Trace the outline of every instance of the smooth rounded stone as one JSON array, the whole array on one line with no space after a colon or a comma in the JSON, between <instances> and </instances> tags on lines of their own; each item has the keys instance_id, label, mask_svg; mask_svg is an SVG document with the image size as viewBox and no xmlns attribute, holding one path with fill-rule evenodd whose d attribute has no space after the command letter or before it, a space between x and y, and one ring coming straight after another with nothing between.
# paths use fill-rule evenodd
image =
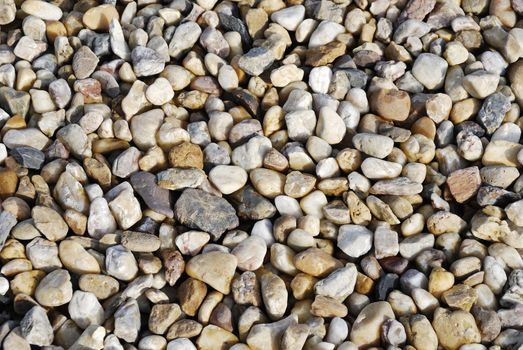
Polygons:
<instances>
[{"instance_id":1,"label":"smooth rounded stone","mask_svg":"<svg viewBox=\"0 0 523 350\"><path fill-rule=\"evenodd\" d=\"M325 21L320 22L318 26L314 30L310 36L309 41L308 48L315 48L329 43L334 41L338 35L345 32L345 29L343 25L327 20L323 20Z\"/></svg>"},{"instance_id":2,"label":"smooth rounded stone","mask_svg":"<svg viewBox=\"0 0 523 350\"><path fill-rule=\"evenodd\" d=\"M156 134L162 124L164 117L164 112L160 109L154 109L147 112L133 116L130 121L130 130L133 137L133 141L139 149L144 151L156 145Z\"/></svg>"},{"instance_id":3,"label":"smooth rounded stone","mask_svg":"<svg viewBox=\"0 0 523 350\"><path fill-rule=\"evenodd\" d=\"M218 74L218 82L223 89L228 91L239 87L239 79L237 74L233 67L229 65L224 65L219 69Z\"/></svg>"},{"instance_id":4,"label":"smooth rounded stone","mask_svg":"<svg viewBox=\"0 0 523 350\"><path fill-rule=\"evenodd\" d=\"M141 46L137 46L132 50L131 54L131 58L133 66L133 70L137 77L148 76L158 74L163 71L165 66L165 62L162 56L156 51L152 49Z\"/></svg>"},{"instance_id":5,"label":"smooth rounded stone","mask_svg":"<svg viewBox=\"0 0 523 350\"><path fill-rule=\"evenodd\" d=\"M37 129L33 128L27 128L23 129L11 129L7 131L4 135L3 140L4 145L9 149L13 149L19 147L32 147L38 150L43 150L50 142L49 138Z\"/></svg>"},{"instance_id":6,"label":"smooth rounded stone","mask_svg":"<svg viewBox=\"0 0 523 350\"><path fill-rule=\"evenodd\" d=\"M140 349L147 350L153 350L162 349L166 348L167 342L167 341L164 337L157 335L149 335L140 339L138 346Z\"/></svg>"},{"instance_id":7,"label":"smooth rounded stone","mask_svg":"<svg viewBox=\"0 0 523 350\"><path fill-rule=\"evenodd\" d=\"M272 273L263 273L260 278L260 287L264 305L270 318L274 320L281 319L287 308L288 291L287 290L284 281L278 276Z\"/></svg>"},{"instance_id":8,"label":"smooth rounded stone","mask_svg":"<svg viewBox=\"0 0 523 350\"><path fill-rule=\"evenodd\" d=\"M176 219L186 226L208 232L216 238L218 238L227 230L233 229L238 226L239 220L234 209L229 202L222 198L213 195L201 190L193 189L186 189L177 201L175 207L175 215ZM195 211L201 213L196 218L192 215Z\"/></svg>"},{"instance_id":9,"label":"smooth rounded stone","mask_svg":"<svg viewBox=\"0 0 523 350\"><path fill-rule=\"evenodd\" d=\"M223 329L223 328L213 325L208 325L204 327L200 335L196 341L197 348L203 350L211 350L218 349L222 350L229 349L233 345L239 342L238 338L232 333Z\"/></svg>"},{"instance_id":10,"label":"smooth rounded stone","mask_svg":"<svg viewBox=\"0 0 523 350\"><path fill-rule=\"evenodd\" d=\"M312 136L314 129L316 125L316 117L314 111L306 110L300 110L287 113L285 116L285 121L288 130L289 138L296 141L305 141Z\"/></svg>"},{"instance_id":11,"label":"smooth rounded stone","mask_svg":"<svg viewBox=\"0 0 523 350\"><path fill-rule=\"evenodd\" d=\"M217 290L225 294L229 294L230 286L238 261L234 255L218 251L214 251L202 254L193 257L186 265L186 271L188 275L205 283Z\"/></svg>"},{"instance_id":12,"label":"smooth rounded stone","mask_svg":"<svg viewBox=\"0 0 523 350\"><path fill-rule=\"evenodd\" d=\"M104 346L104 340L106 333L106 331L104 327L96 325L91 325L84 330L79 337L75 339L74 343L68 349L77 350L81 350L86 348L93 349L102 349Z\"/></svg>"},{"instance_id":13,"label":"smooth rounded stone","mask_svg":"<svg viewBox=\"0 0 523 350\"><path fill-rule=\"evenodd\" d=\"M310 193L303 197L300 201L300 205L304 213L308 215L312 215L317 217L321 219L324 215L322 210L325 205L327 205L328 201L324 193L318 190L317 190Z\"/></svg>"},{"instance_id":14,"label":"smooth rounded stone","mask_svg":"<svg viewBox=\"0 0 523 350\"><path fill-rule=\"evenodd\" d=\"M338 233L337 245L344 253L353 258L357 258L367 253L371 249L373 240L373 233L364 226L356 225L344 225L340 227Z\"/></svg>"},{"instance_id":15,"label":"smooth rounded stone","mask_svg":"<svg viewBox=\"0 0 523 350\"><path fill-rule=\"evenodd\" d=\"M72 298L68 306L68 311L71 318L80 328L85 329L91 324L100 325L104 322L104 309L94 294L77 290L73 294Z\"/></svg>"},{"instance_id":16,"label":"smooth rounded stone","mask_svg":"<svg viewBox=\"0 0 523 350\"><path fill-rule=\"evenodd\" d=\"M137 339L141 324L140 317L140 312L137 301L133 299L128 299L125 303L120 306L116 311L114 315L114 334L119 338L128 342L133 342Z\"/></svg>"},{"instance_id":17,"label":"smooth rounded stone","mask_svg":"<svg viewBox=\"0 0 523 350\"><path fill-rule=\"evenodd\" d=\"M137 261L133 255L128 249L121 245L116 245L108 248L106 252L105 267L108 274L120 280L125 281L129 281L133 279L136 275L138 271Z\"/></svg>"},{"instance_id":18,"label":"smooth rounded stone","mask_svg":"<svg viewBox=\"0 0 523 350\"><path fill-rule=\"evenodd\" d=\"M328 277L317 282L314 287L315 294L332 298L341 302L343 301L353 292L356 285L357 277L358 273L355 265L349 262L345 267L338 269L331 273Z\"/></svg>"},{"instance_id":19,"label":"smooth rounded stone","mask_svg":"<svg viewBox=\"0 0 523 350\"><path fill-rule=\"evenodd\" d=\"M490 142L487 146L483 155L482 160L483 165L503 165L517 167L519 166L518 153L523 149L523 145L516 143L503 140L495 140Z\"/></svg>"},{"instance_id":20,"label":"smooth rounded stone","mask_svg":"<svg viewBox=\"0 0 523 350\"><path fill-rule=\"evenodd\" d=\"M518 170L514 167L502 166L488 166L481 169L480 173L483 183L493 186L497 187L506 188L510 186L520 175Z\"/></svg>"},{"instance_id":21,"label":"smooth rounded stone","mask_svg":"<svg viewBox=\"0 0 523 350\"><path fill-rule=\"evenodd\" d=\"M14 0L5 0L0 3L0 25L5 25L10 23L14 21L16 14L16 6Z\"/></svg>"},{"instance_id":22,"label":"smooth rounded stone","mask_svg":"<svg viewBox=\"0 0 523 350\"><path fill-rule=\"evenodd\" d=\"M182 254L187 255L193 256L199 253L204 246L208 243L210 239L210 235L208 233L199 231L188 231L176 236L175 241L176 245Z\"/></svg>"},{"instance_id":23,"label":"smooth rounded stone","mask_svg":"<svg viewBox=\"0 0 523 350\"><path fill-rule=\"evenodd\" d=\"M122 191L118 196L109 202L109 207L120 228L125 229L129 228L139 221L142 217L142 213L140 208L140 204L136 198L133 194L132 190L127 189Z\"/></svg>"},{"instance_id":24,"label":"smooth rounded stone","mask_svg":"<svg viewBox=\"0 0 523 350\"><path fill-rule=\"evenodd\" d=\"M412 298L416 304L417 307L421 313L426 314L431 314L439 305L438 299L434 297L434 296L424 289L420 288L414 288L411 293Z\"/></svg>"},{"instance_id":25,"label":"smooth rounded stone","mask_svg":"<svg viewBox=\"0 0 523 350\"><path fill-rule=\"evenodd\" d=\"M10 285L9 287L9 282L6 277L1 277L0 280L0 295L4 295L8 292Z\"/></svg>"},{"instance_id":26,"label":"smooth rounded stone","mask_svg":"<svg viewBox=\"0 0 523 350\"><path fill-rule=\"evenodd\" d=\"M80 125L76 124L70 124L57 131L56 135L58 140L63 143L68 150L74 155L81 158L84 157L91 157L92 154L90 141L87 136L84 130Z\"/></svg>"},{"instance_id":27,"label":"smooth rounded stone","mask_svg":"<svg viewBox=\"0 0 523 350\"><path fill-rule=\"evenodd\" d=\"M266 154L272 149L272 144L269 138L257 135L249 139L250 140L245 143L237 147L232 151L231 158L233 164L239 166L245 170L249 171L256 168L260 168L263 164L263 160Z\"/></svg>"},{"instance_id":28,"label":"smooth rounded stone","mask_svg":"<svg viewBox=\"0 0 523 350\"><path fill-rule=\"evenodd\" d=\"M329 107L324 107L320 109L318 120L316 127L316 135L330 144L336 144L342 141L343 137L345 136L346 130L345 124L339 115L334 110Z\"/></svg>"},{"instance_id":29,"label":"smooth rounded stone","mask_svg":"<svg viewBox=\"0 0 523 350\"><path fill-rule=\"evenodd\" d=\"M173 340L168 343L167 346L166 350L194 350L198 349L195 346L189 339L185 338L180 338Z\"/></svg>"},{"instance_id":30,"label":"smooth rounded stone","mask_svg":"<svg viewBox=\"0 0 523 350\"><path fill-rule=\"evenodd\" d=\"M288 85L293 82L302 81L304 74L304 70L300 69L294 64L286 64L276 69L271 71L270 78L273 85L277 87L284 87Z\"/></svg>"},{"instance_id":31,"label":"smooth rounded stone","mask_svg":"<svg viewBox=\"0 0 523 350\"><path fill-rule=\"evenodd\" d=\"M148 252L154 252L160 248L160 239L155 235L147 233L130 231L124 231L121 236L121 244L132 252L139 252L143 253Z\"/></svg>"},{"instance_id":32,"label":"smooth rounded stone","mask_svg":"<svg viewBox=\"0 0 523 350\"><path fill-rule=\"evenodd\" d=\"M63 13L61 9L57 6L53 4L44 1L38 0L29 0L23 2L21 8L26 14L35 16L44 20L51 21L57 21L61 19Z\"/></svg>"},{"instance_id":33,"label":"smooth rounded stone","mask_svg":"<svg viewBox=\"0 0 523 350\"><path fill-rule=\"evenodd\" d=\"M119 288L119 284L117 280L110 276L98 274L85 274L80 277L79 282L79 286L81 290L95 294L98 299L102 300L107 298L113 295L117 292Z\"/></svg>"},{"instance_id":34,"label":"smooth rounded stone","mask_svg":"<svg viewBox=\"0 0 523 350\"><path fill-rule=\"evenodd\" d=\"M28 258L31 262L34 269L38 269L46 271L50 271L63 266L58 258L58 249L55 243L51 242L39 237L37 237L30 242L26 247L26 254Z\"/></svg>"},{"instance_id":35,"label":"smooth rounded stone","mask_svg":"<svg viewBox=\"0 0 523 350\"><path fill-rule=\"evenodd\" d=\"M255 189L262 195L268 198L273 198L283 193L283 189L285 181L285 175L279 173L273 170L261 168L251 170L249 177Z\"/></svg>"},{"instance_id":36,"label":"smooth rounded stone","mask_svg":"<svg viewBox=\"0 0 523 350\"><path fill-rule=\"evenodd\" d=\"M253 271L258 269L263 263L267 250L267 246L265 241L261 238L257 236L251 236L238 244L231 252L237 259L237 266L240 270L245 271Z\"/></svg>"},{"instance_id":37,"label":"smooth rounded stone","mask_svg":"<svg viewBox=\"0 0 523 350\"><path fill-rule=\"evenodd\" d=\"M460 346L472 343L479 343L481 340L481 336L473 316L469 313L461 310L455 311L451 311L441 308L437 308L434 313L434 318L432 324L437 335L440 345L446 349L459 349Z\"/></svg>"},{"instance_id":38,"label":"smooth rounded stone","mask_svg":"<svg viewBox=\"0 0 523 350\"><path fill-rule=\"evenodd\" d=\"M73 292L69 273L67 270L57 269L46 275L39 283L35 291L35 298L41 305L49 307L54 307L66 304L71 300Z\"/></svg>"},{"instance_id":39,"label":"smooth rounded stone","mask_svg":"<svg viewBox=\"0 0 523 350\"><path fill-rule=\"evenodd\" d=\"M169 55L174 58L180 58L180 56L191 48L196 43L202 32L201 28L197 23L190 21L183 23L177 27L171 40L169 44Z\"/></svg>"},{"instance_id":40,"label":"smooth rounded stone","mask_svg":"<svg viewBox=\"0 0 523 350\"><path fill-rule=\"evenodd\" d=\"M499 81L499 75L487 72L483 70L479 70L465 76L462 82L463 86L468 93L473 97L482 99L486 97L495 92Z\"/></svg>"},{"instance_id":41,"label":"smooth rounded stone","mask_svg":"<svg viewBox=\"0 0 523 350\"><path fill-rule=\"evenodd\" d=\"M93 200L90 205L89 211L89 215L87 223L87 229L90 236L94 238L102 238L105 234L112 233L117 229L117 225L115 220L111 212L106 199L101 197L98 197Z\"/></svg>"},{"instance_id":42,"label":"smooth rounded stone","mask_svg":"<svg viewBox=\"0 0 523 350\"><path fill-rule=\"evenodd\" d=\"M316 67L311 70L309 76L308 83L313 92L325 94L328 92L332 77L333 74L331 69L325 65L321 67Z\"/></svg>"},{"instance_id":43,"label":"smooth rounded stone","mask_svg":"<svg viewBox=\"0 0 523 350\"><path fill-rule=\"evenodd\" d=\"M394 145L394 141L388 137L376 134L364 133L359 133L354 136L352 141L355 148L364 153L370 156L378 158L384 158L389 155L392 151Z\"/></svg>"},{"instance_id":44,"label":"smooth rounded stone","mask_svg":"<svg viewBox=\"0 0 523 350\"><path fill-rule=\"evenodd\" d=\"M174 92L170 82L166 78L160 77L154 81L154 83L148 86L145 93L147 99L152 105L160 106L172 100L174 96Z\"/></svg>"},{"instance_id":45,"label":"smooth rounded stone","mask_svg":"<svg viewBox=\"0 0 523 350\"><path fill-rule=\"evenodd\" d=\"M43 346L51 345L54 337L53 333L53 329L46 313L46 310L40 306L36 305L29 310L24 316L20 323L20 332L22 336L30 345ZM4 341L4 348L6 345Z\"/></svg>"},{"instance_id":46,"label":"smooth rounded stone","mask_svg":"<svg viewBox=\"0 0 523 350\"><path fill-rule=\"evenodd\" d=\"M412 73L417 80L430 90L441 88L445 79L448 66L448 63L442 58L434 54L428 53L421 53L416 59L412 68Z\"/></svg>"},{"instance_id":47,"label":"smooth rounded stone","mask_svg":"<svg viewBox=\"0 0 523 350\"><path fill-rule=\"evenodd\" d=\"M209 179L218 189L221 193L226 194L230 194L238 190L243 187L246 183L248 178L247 172L239 166L218 165L211 169L208 175Z\"/></svg>"},{"instance_id":48,"label":"smooth rounded stone","mask_svg":"<svg viewBox=\"0 0 523 350\"><path fill-rule=\"evenodd\" d=\"M114 6L110 4L105 4L94 7L88 9L84 14L82 18L83 23L88 29L95 30L108 31L110 24L113 19L118 21L119 17L118 12Z\"/></svg>"},{"instance_id":49,"label":"smooth rounded stone","mask_svg":"<svg viewBox=\"0 0 523 350\"><path fill-rule=\"evenodd\" d=\"M62 239L66 237L69 228L58 212L50 208L41 206L37 206L32 209L31 214L35 227L48 239L52 241L57 241Z\"/></svg>"},{"instance_id":50,"label":"smooth rounded stone","mask_svg":"<svg viewBox=\"0 0 523 350\"><path fill-rule=\"evenodd\" d=\"M289 31L295 31L303 20L305 16L305 7L302 5L295 5L297 6L292 6L273 12L270 17L271 21L277 23Z\"/></svg>"},{"instance_id":51,"label":"smooth rounded stone","mask_svg":"<svg viewBox=\"0 0 523 350\"><path fill-rule=\"evenodd\" d=\"M300 203L295 199L288 196L280 195L274 198L274 203L280 215L287 215L292 216L298 218L303 216L303 213L301 209Z\"/></svg>"},{"instance_id":52,"label":"smooth rounded stone","mask_svg":"<svg viewBox=\"0 0 523 350\"><path fill-rule=\"evenodd\" d=\"M510 204L505 208L505 212L509 220L510 220L517 226L523 226L523 200L519 200Z\"/></svg>"},{"instance_id":53,"label":"smooth rounded stone","mask_svg":"<svg viewBox=\"0 0 523 350\"><path fill-rule=\"evenodd\" d=\"M100 267L95 257L88 253L81 244L72 240L63 240L59 246L59 257L66 269L76 274L85 274L94 273L92 274L100 273Z\"/></svg>"},{"instance_id":54,"label":"smooth rounded stone","mask_svg":"<svg viewBox=\"0 0 523 350\"><path fill-rule=\"evenodd\" d=\"M364 160L361 165L361 169L366 178L373 179L390 179L398 177L402 173L402 168L401 164L396 163L387 161L380 159L369 157Z\"/></svg>"},{"instance_id":55,"label":"smooth rounded stone","mask_svg":"<svg viewBox=\"0 0 523 350\"><path fill-rule=\"evenodd\" d=\"M503 140L511 142L518 142L521 137L521 129L515 124L510 122L508 123L504 123L492 134L491 141L498 140Z\"/></svg>"},{"instance_id":56,"label":"smooth rounded stone","mask_svg":"<svg viewBox=\"0 0 523 350\"><path fill-rule=\"evenodd\" d=\"M350 341L359 346L380 346L381 328L384 322L388 319L395 319L394 313L389 303L382 301L378 302L375 302L368 305L363 308L354 322L350 334Z\"/></svg>"},{"instance_id":57,"label":"smooth rounded stone","mask_svg":"<svg viewBox=\"0 0 523 350\"><path fill-rule=\"evenodd\" d=\"M320 249L316 248L310 248L302 252L301 252L294 257L294 264L297 269L312 276L317 277L324 277L342 266L341 262L325 252Z\"/></svg>"}]
</instances>

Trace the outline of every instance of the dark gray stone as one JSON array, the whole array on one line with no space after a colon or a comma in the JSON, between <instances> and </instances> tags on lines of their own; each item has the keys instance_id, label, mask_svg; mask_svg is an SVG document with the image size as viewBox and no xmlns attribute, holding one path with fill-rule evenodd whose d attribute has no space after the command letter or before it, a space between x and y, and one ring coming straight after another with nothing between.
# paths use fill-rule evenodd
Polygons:
<instances>
[{"instance_id":1,"label":"dark gray stone","mask_svg":"<svg viewBox=\"0 0 523 350\"><path fill-rule=\"evenodd\" d=\"M141 171L131 174L130 181L133 188L143 200L147 206L154 211L173 219L174 214L172 207L172 203L169 190L159 187L156 181L156 175L146 172Z\"/></svg>"},{"instance_id":2,"label":"dark gray stone","mask_svg":"<svg viewBox=\"0 0 523 350\"><path fill-rule=\"evenodd\" d=\"M215 239L219 239L222 234L226 231L234 228L239 225L239 219L233 206L225 199L211 194L199 189L186 189L179 198L175 205L175 218L182 224L195 229L199 229L210 233Z\"/></svg>"},{"instance_id":3,"label":"dark gray stone","mask_svg":"<svg viewBox=\"0 0 523 350\"><path fill-rule=\"evenodd\" d=\"M522 198L519 194L496 187L490 186L483 186L478 190L477 197L477 204L483 207L488 205L503 206L503 207Z\"/></svg>"},{"instance_id":4,"label":"dark gray stone","mask_svg":"<svg viewBox=\"0 0 523 350\"><path fill-rule=\"evenodd\" d=\"M238 32L241 36L244 49L251 46L251 38L246 26L241 19L225 13L221 12L218 14L221 26L227 31L233 31Z\"/></svg>"},{"instance_id":5,"label":"dark gray stone","mask_svg":"<svg viewBox=\"0 0 523 350\"><path fill-rule=\"evenodd\" d=\"M31 96L27 92L19 91L9 87L0 87L0 106L12 115L17 114L25 117L29 109Z\"/></svg>"},{"instance_id":6,"label":"dark gray stone","mask_svg":"<svg viewBox=\"0 0 523 350\"><path fill-rule=\"evenodd\" d=\"M238 215L243 219L252 220L260 220L274 216L276 212L275 206L267 199L258 193L250 186L247 186L231 195L237 206Z\"/></svg>"},{"instance_id":7,"label":"dark gray stone","mask_svg":"<svg viewBox=\"0 0 523 350\"><path fill-rule=\"evenodd\" d=\"M31 169L41 169L42 166L45 160L45 156L43 152L39 150L32 147L26 146L18 147L12 150L11 154L20 165L26 168Z\"/></svg>"},{"instance_id":8,"label":"dark gray stone","mask_svg":"<svg viewBox=\"0 0 523 350\"><path fill-rule=\"evenodd\" d=\"M506 113L507 113L511 106L509 98L503 94L498 92L489 96L485 99L479 112L477 118L480 124L484 126L488 134L492 134L498 129L502 122Z\"/></svg>"},{"instance_id":9,"label":"dark gray stone","mask_svg":"<svg viewBox=\"0 0 523 350\"><path fill-rule=\"evenodd\" d=\"M397 289L399 282L399 276L395 274L389 273L381 277L378 282L375 288L376 299L381 301L386 300L388 295L392 290Z\"/></svg>"}]
</instances>

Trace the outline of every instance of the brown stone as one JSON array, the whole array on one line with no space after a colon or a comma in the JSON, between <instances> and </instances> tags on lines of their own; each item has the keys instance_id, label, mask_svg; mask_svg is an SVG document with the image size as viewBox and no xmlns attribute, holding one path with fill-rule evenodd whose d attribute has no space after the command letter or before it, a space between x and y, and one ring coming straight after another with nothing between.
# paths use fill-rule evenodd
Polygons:
<instances>
[{"instance_id":1,"label":"brown stone","mask_svg":"<svg viewBox=\"0 0 523 350\"><path fill-rule=\"evenodd\" d=\"M180 302L180 306L184 313L190 316L195 316L207 293L207 288L206 284L198 280L191 278L189 278L183 282L178 289L178 295Z\"/></svg>"},{"instance_id":2,"label":"brown stone","mask_svg":"<svg viewBox=\"0 0 523 350\"><path fill-rule=\"evenodd\" d=\"M180 277L183 272L185 268L185 263L182 256L180 252L174 249L166 249L162 251L162 255L163 263L165 271L165 278L167 282L172 287Z\"/></svg>"},{"instance_id":3,"label":"brown stone","mask_svg":"<svg viewBox=\"0 0 523 350\"><path fill-rule=\"evenodd\" d=\"M411 101L408 93L400 90L386 89L381 89L371 94L370 102L371 110L386 119L394 121L404 121L409 115L411 105Z\"/></svg>"},{"instance_id":4,"label":"brown stone","mask_svg":"<svg viewBox=\"0 0 523 350\"><path fill-rule=\"evenodd\" d=\"M306 51L306 60L305 64L311 66L317 67L326 65L333 62L337 58L345 54L346 46L343 42L335 41L322 46L311 48Z\"/></svg>"},{"instance_id":5,"label":"brown stone","mask_svg":"<svg viewBox=\"0 0 523 350\"><path fill-rule=\"evenodd\" d=\"M447 180L447 184L449 187L451 193L457 202L461 203L465 202L476 195L477 192L481 185L481 178L480 173L478 167L477 166L457 170L453 172L448 176Z\"/></svg>"},{"instance_id":6,"label":"brown stone","mask_svg":"<svg viewBox=\"0 0 523 350\"><path fill-rule=\"evenodd\" d=\"M10 169L0 169L0 197L5 198L13 195L16 191L18 182L18 178L15 171Z\"/></svg>"},{"instance_id":7,"label":"brown stone","mask_svg":"<svg viewBox=\"0 0 523 350\"><path fill-rule=\"evenodd\" d=\"M194 168L203 169L203 153L199 146L188 142L184 142L180 144L173 147L169 152L169 161L172 167L185 168Z\"/></svg>"},{"instance_id":8,"label":"brown stone","mask_svg":"<svg viewBox=\"0 0 523 350\"><path fill-rule=\"evenodd\" d=\"M310 248L302 252L301 252L294 257L294 263L297 269L312 276L317 277L323 277L327 275L336 269L341 267L344 265L341 262L321 249L315 248Z\"/></svg>"},{"instance_id":9,"label":"brown stone","mask_svg":"<svg viewBox=\"0 0 523 350\"><path fill-rule=\"evenodd\" d=\"M319 295L317 295L313 302L311 306L311 314L320 317L344 317L347 315L348 311L347 307L342 303L332 298Z\"/></svg>"}]
</instances>

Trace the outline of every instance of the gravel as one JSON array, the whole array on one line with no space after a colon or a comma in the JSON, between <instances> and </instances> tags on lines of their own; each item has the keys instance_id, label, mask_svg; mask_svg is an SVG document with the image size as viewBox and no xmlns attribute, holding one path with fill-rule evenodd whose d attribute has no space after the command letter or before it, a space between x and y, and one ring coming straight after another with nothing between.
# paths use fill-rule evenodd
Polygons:
<instances>
[{"instance_id":1,"label":"gravel","mask_svg":"<svg viewBox=\"0 0 523 350\"><path fill-rule=\"evenodd\" d=\"M523 153L521 109L523 105L523 0L404 1L316 0L235 2L214 0L134 1L84 1L0 0L0 193L0 345L2 349L85 350L349 350L361 349L494 350L523 348Z\"/></svg>"}]
</instances>

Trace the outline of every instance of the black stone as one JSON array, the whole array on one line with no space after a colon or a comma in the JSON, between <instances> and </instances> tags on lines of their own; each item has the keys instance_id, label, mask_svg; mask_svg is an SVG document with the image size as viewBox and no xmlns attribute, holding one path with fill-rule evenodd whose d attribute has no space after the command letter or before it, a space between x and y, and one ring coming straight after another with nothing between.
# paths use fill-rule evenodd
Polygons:
<instances>
[{"instance_id":1,"label":"black stone","mask_svg":"<svg viewBox=\"0 0 523 350\"><path fill-rule=\"evenodd\" d=\"M244 46L244 50L251 47L251 38L248 31L246 26L242 20L236 17L220 12L218 14L220 22L223 28L227 31L234 31L239 33L241 37L243 46Z\"/></svg>"},{"instance_id":2,"label":"black stone","mask_svg":"<svg viewBox=\"0 0 523 350\"><path fill-rule=\"evenodd\" d=\"M489 96L485 99L479 112L478 111L477 119L480 124L484 126L488 134L494 133L500 126L503 120L505 115L508 111L510 109L511 105L509 98L502 93L500 91Z\"/></svg>"},{"instance_id":3,"label":"black stone","mask_svg":"<svg viewBox=\"0 0 523 350\"><path fill-rule=\"evenodd\" d=\"M393 290L397 289L399 282L399 276L395 274L389 273L383 276L379 279L374 291L375 293L376 299L381 301L386 300L389 293Z\"/></svg>"},{"instance_id":4,"label":"black stone","mask_svg":"<svg viewBox=\"0 0 523 350\"><path fill-rule=\"evenodd\" d=\"M226 231L235 228L239 225L239 220L234 208L226 199L214 195L202 190L190 188L185 190L178 199L175 205L175 218L182 224L191 228L201 230L210 233L215 239L219 239L222 234Z\"/></svg>"},{"instance_id":5,"label":"black stone","mask_svg":"<svg viewBox=\"0 0 523 350\"><path fill-rule=\"evenodd\" d=\"M170 218L174 218L174 213L172 209L172 205L171 196L169 190L159 187L157 184L155 175L151 173L141 171L132 174L130 178L130 182L133 188L143 200L148 207L157 213L162 214Z\"/></svg>"},{"instance_id":6,"label":"black stone","mask_svg":"<svg viewBox=\"0 0 523 350\"><path fill-rule=\"evenodd\" d=\"M379 260L379 262L382 268L387 272L388 272L400 275L407 269L409 262L408 260L402 257L398 256L391 256Z\"/></svg>"},{"instance_id":7,"label":"black stone","mask_svg":"<svg viewBox=\"0 0 523 350\"><path fill-rule=\"evenodd\" d=\"M237 88L225 93L224 97L230 99L235 103L245 108L251 115L255 117L260 115L260 111L258 98L246 90L241 88Z\"/></svg>"},{"instance_id":8,"label":"black stone","mask_svg":"<svg viewBox=\"0 0 523 350\"><path fill-rule=\"evenodd\" d=\"M45 160L45 156L43 152L39 150L32 147L26 146L21 146L23 147L18 147L12 150L11 154L16 161L23 167L30 169L41 169L42 166Z\"/></svg>"}]
</instances>

